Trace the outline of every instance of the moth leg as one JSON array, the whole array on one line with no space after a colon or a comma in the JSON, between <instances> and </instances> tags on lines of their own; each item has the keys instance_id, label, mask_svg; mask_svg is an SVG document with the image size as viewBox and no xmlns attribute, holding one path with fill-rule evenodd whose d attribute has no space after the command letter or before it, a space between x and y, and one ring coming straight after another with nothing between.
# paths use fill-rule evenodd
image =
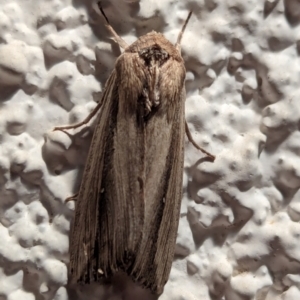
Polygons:
<instances>
[{"instance_id":1,"label":"moth leg","mask_svg":"<svg viewBox=\"0 0 300 300\"><path fill-rule=\"evenodd\" d=\"M65 202L74 201L75 201L76 203L77 199L79 193L77 191L77 193L71 196L66 198L65 201Z\"/></svg>"},{"instance_id":2,"label":"moth leg","mask_svg":"<svg viewBox=\"0 0 300 300\"><path fill-rule=\"evenodd\" d=\"M106 21L106 26L108 30L109 30L113 37L115 41L121 48L125 49L129 46L128 45L115 31L110 24L107 17L106 16L103 10L101 3L101 1L99 1L98 4L99 9Z\"/></svg>"},{"instance_id":3,"label":"moth leg","mask_svg":"<svg viewBox=\"0 0 300 300\"><path fill-rule=\"evenodd\" d=\"M177 41L175 45L176 49L180 52L181 52L181 42L183 35L184 32L191 16L192 15L192 11L190 11L180 32L178 36Z\"/></svg>"},{"instance_id":4,"label":"moth leg","mask_svg":"<svg viewBox=\"0 0 300 300\"><path fill-rule=\"evenodd\" d=\"M185 120L185 131L187 135L188 139L193 145L194 147L204 153L213 161L215 160L215 156L211 154L199 146L197 144L194 140L189 130L187 122Z\"/></svg>"},{"instance_id":5,"label":"moth leg","mask_svg":"<svg viewBox=\"0 0 300 300\"><path fill-rule=\"evenodd\" d=\"M103 103L103 101L101 101L87 117L82 121L76 124L69 125L56 127L52 130L54 131L59 130L74 129L82 126L83 125L87 124L96 114L101 107Z\"/></svg>"}]
</instances>

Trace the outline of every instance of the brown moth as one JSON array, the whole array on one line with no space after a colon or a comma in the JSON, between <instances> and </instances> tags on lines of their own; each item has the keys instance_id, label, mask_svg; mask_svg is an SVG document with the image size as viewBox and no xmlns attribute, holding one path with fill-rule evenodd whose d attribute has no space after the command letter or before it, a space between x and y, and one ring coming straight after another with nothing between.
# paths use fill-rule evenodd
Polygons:
<instances>
[{"instance_id":1,"label":"brown moth","mask_svg":"<svg viewBox=\"0 0 300 300\"><path fill-rule=\"evenodd\" d=\"M197 148L214 160L214 156L199 147L192 138L185 121L185 69L180 48L181 38L192 12L190 12L179 35L175 46L161 34L153 31L141 37L131 45L127 45L116 33L110 25L100 5L101 11L107 22L106 26L118 44L124 51L116 61L115 67L105 85L102 100L95 109L84 121L74 125L54 128L56 131L79 127L89 122L101 107L90 148L79 192L72 200L77 200L70 238L69 283L81 283L97 282L104 278L109 278L119 271L126 273L131 279L157 295L161 294L168 279L173 259L181 205L184 151L184 136L186 131L189 141Z\"/></svg>"}]
</instances>

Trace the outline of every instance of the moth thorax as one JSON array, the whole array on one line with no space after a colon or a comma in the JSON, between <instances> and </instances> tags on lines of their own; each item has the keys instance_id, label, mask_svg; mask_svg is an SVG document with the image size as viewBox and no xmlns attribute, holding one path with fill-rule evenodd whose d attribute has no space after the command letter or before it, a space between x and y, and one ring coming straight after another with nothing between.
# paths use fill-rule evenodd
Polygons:
<instances>
[{"instance_id":1,"label":"moth thorax","mask_svg":"<svg viewBox=\"0 0 300 300\"><path fill-rule=\"evenodd\" d=\"M139 51L139 56L144 60L146 65L149 66L156 64L155 65L161 66L168 60L169 56L168 52L161 48L159 45L155 44L155 45L145 48Z\"/></svg>"}]
</instances>

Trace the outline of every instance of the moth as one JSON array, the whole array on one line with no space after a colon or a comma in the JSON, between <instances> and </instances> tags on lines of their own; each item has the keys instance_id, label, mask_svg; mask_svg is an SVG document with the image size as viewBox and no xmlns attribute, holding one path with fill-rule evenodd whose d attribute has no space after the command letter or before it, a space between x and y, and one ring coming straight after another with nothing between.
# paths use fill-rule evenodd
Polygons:
<instances>
[{"instance_id":1,"label":"moth","mask_svg":"<svg viewBox=\"0 0 300 300\"><path fill-rule=\"evenodd\" d=\"M99 112L79 192L70 200L76 200L75 215L71 229L70 244L69 283L82 283L99 282L103 278L109 278L118 272L124 272L135 282L148 289L154 294L160 295L168 279L173 259L180 213L182 189L185 131L190 142L198 149L205 153L213 161L215 157L197 145L189 132L185 118L185 78L186 72L180 46L183 33L192 13L190 12L174 45L161 34L153 31L141 37L129 46L112 28L100 4L100 9L106 21L106 26L117 43L124 51L116 61L115 67L106 83L101 101L85 120L75 125L57 127L53 130L64 130L79 127L87 123Z\"/></svg>"}]
</instances>

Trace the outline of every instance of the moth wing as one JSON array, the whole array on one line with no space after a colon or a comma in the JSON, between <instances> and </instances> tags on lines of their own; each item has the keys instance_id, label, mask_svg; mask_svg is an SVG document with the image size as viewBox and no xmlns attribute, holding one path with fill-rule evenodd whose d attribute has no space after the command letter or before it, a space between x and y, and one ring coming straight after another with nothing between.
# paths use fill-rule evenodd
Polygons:
<instances>
[{"instance_id":1,"label":"moth wing","mask_svg":"<svg viewBox=\"0 0 300 300\"><path fill-rule=\"evenodd\" d=\"M109 79L103 96L104 102L93 137L76 205L75 216L70 238L70 250L69 283L80 282L87 283L109 277L120 271L127 273L133 280L157 294L161 294L169 275L173 258L180 212L182 192L184 133L184 102L185 98L184 83L185 71L183 63L172 59L162 67L160 78L160 103L157 109L153 109L148 118L143 116L145 107L144 98L144 86L147 79L139 58L131 54L122 54L116 64L116 68Z\"/></svg>"},{"instance_id":2,"label":"moth wing","mask_svg":"<svg viewBox=\"0 0 300 300\"><path fill-rule=\"evenodd\" d=\"M160 106L152 112L149 118L139 118L144 113L143 88L146 80L142 64L138 58L131 55L121 57L116 66L117 72L121 77L116 79L119 85L118 96L118 112L114 132L112 154L108 160L109 167L103 182L105 191L100 215L99 256L99 266L106 277L120 270L126 272L133 280L150 289L159 295L168 279L173 258L178 226L182 193L183 159L184 149L184 106L185 96L184 83L185 71L183 63L171 60L162 67L160 78Z\"/></svg>"},{"instance_id":3,"label":"moth wing","mask_svg":"<svg viewBox=\"0 0 300 300\"><path fill-rule=\"evenodd\" d=\"M116 115L115 111L116 107L113 102L116 85L115 84L116 75L114 71L110 76L106 84L103 95L103 104L97 122L90 147L80 188L76 203L75 215L71 229L70 240L70 253L69 276L69 283L84 282L90 282L94 278L98 268L95 252L100 251L94 247L98 246L96 242L99 234L99 206L101 194L101 183L104 172L106 151L109 147L108 143L112 135L110 129L112 123L115 122Z\"/></svg>"},{"instance_id":4,"label":"moth wing","mask_svg":"<svg viewBox=\"0 0 300 300\"><path fill-rule=\"evenodd\" d=\"M173 259L178 228L182 195L182 187L184 152L184 99L183 94L185 94L184 89L177 99L178 101L174 114L174 118L171 124L168 122L166 117L161 120L161 126L157 121L150 126L147 131L146 149L150 149L146 152L147 157L146 161L148 170L146 178L145 193L145 219L144 226L147 230L142 239L133 271L133 275L142 283L158 294L162 293L164 286L168 279ZM150 135L153 131L157 137L154 145ZM154 163L159 155L158 162L163 156L166 163ZM160 134L162 127L165 132Z\"/></svg>"}]
</instances>

